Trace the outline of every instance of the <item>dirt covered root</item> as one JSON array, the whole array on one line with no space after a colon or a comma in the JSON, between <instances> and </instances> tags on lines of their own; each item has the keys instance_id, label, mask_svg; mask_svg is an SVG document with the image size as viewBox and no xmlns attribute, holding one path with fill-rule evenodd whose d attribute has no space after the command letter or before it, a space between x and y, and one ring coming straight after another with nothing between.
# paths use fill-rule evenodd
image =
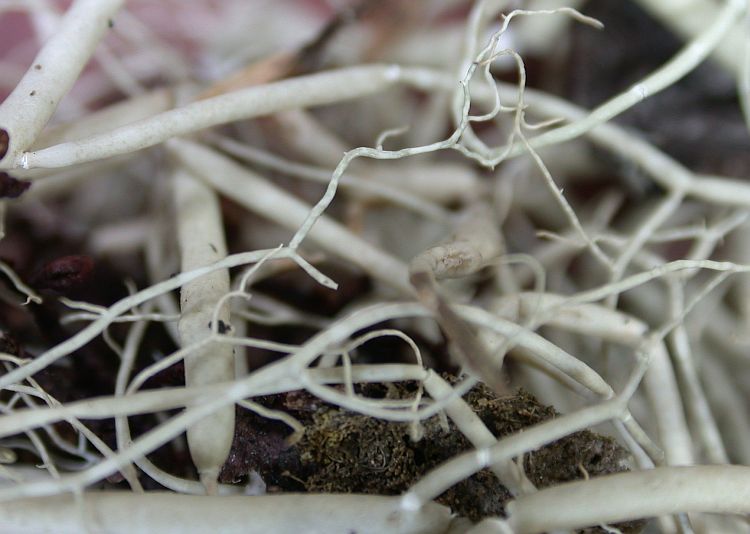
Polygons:
<instances>
[{"instance_id":1,"label":"dirt covered root","mask_svg":"<svg viewBox=\"0 0 750 534\"><path fill-rule=\"evenodd\" d=\"M423 437L416 442L411 439L408 424L383 421L330 406L304 393L297 392L261 398L263 405L287 411L306 426L304 436L293 446L284 441L289 432L283 425L244 411L238 414L238 425L232 451L222 473L222 482L240 482L250 470L257 470L272 492L296 491L395 495L405 491L425 473L439 464L473 447L451 422L436 416L422 422ZM628 470L628 453L612 439L587 431L580 431L524 456L523 463L526 475L538 489L577 479ZM490 389L480 384L472 389L465 398L490 431L499 438L552 418L558 415L553 408L540 403L523 389L511 396L497 398ZM485 517L505 515L505 504L512 496L491 471L485 469L451 488L436 500L475 522ZM412 398L416 385L408 384L399 386L367 385L358 389L357 393L373 398ZM616 525L624 532L640 532L644 521Z\"/></svg>"}]
</instances>

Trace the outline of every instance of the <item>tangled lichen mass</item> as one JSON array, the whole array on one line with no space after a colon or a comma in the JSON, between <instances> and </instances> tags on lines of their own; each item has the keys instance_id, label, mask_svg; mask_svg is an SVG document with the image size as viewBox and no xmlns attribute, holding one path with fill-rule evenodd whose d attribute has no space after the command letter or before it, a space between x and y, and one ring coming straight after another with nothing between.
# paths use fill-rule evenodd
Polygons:
<instances>
[{"instance_id":1,"label":"tangled lichen mass","mask_svg":"<svg viewBox=\"0 0 750 534\"><path fill-rule=\"evenodd\" d=\"M367 0L313 1L8 0L0 13L0 532L306 532L335 533L745 532L750 511L750 421L747 354L750 322L750 105L750 32L747 0L671 0Z\"/></svg>"}]
</instances>

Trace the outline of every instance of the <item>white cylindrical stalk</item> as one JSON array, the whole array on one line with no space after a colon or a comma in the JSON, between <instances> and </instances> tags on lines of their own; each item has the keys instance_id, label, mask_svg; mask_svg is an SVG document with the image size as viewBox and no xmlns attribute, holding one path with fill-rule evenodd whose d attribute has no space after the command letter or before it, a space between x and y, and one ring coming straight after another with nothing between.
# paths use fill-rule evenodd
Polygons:
<instances>
[{"instance_id":1,"label":"white cylindrical stalk","mask_svg":"<svg viewBox=\"0 0 750 534\"><path fill-rule=\"evenodd\" d=\"M750 468L743 466L719 465L715 466L664 467L644 471L620 473L556 486L520 497L508 504L509 522L516 533L530 534L558 530L571 530L593 525L608 524L640 518L684 512L699 512L745 514L750 513Z\"/></svg>"},{"instance_id":2,"label":"white cylindrical stalk","mask_svg":"<svg viewBox=\"0 0 750 534\"><path fill-rule=\"evenodd\" d=\"M64 123L45 129L37 138L31 148L34 149L75 140L107 131L170 109L174 104L174 90L161 88L142 95L123 100L93 112L74 121Z\"/></svg>"},{"instance_id":3,"label":"white cylindrical stalk","mask_svg":"<svg viewBox=\"0 0 750 534\"><path fill-rule=\"evenodd\" d=\"M399 67L375 65L342 69L295 78L253 87L194 102L106 132L73 142L62 143L42 150L25 153L9 165L27 168L42 167L49 168L66 166L140 150L163 142L171 138L225 123L262 116L285 110L323 105L365 96L384 89L399 81Z\"/></svg>"},{"instance_id":4,"label":"white cylindrical stalk","mask_svg":"<svg viewBox=\"0 0 750 534\"><path fill-rule=\"evenodd\" d=\"M65 533L100 532L128 534L134 532L158 532L164 534L200 534L219 531L224 534L296 534L302 532L309 534L347 533L372 534L386 532L397 534L439 534L447 531L451 515L448 508L430 502L417 511L401 510L398 498L364 495L308 495L290 494L247 497L243 496L208 497L156 492L140 495L123 492L99 492L87 494L77 501L70 495L12 501L0 505L0 529L4 532Z\"/></svg>"},{"instance_id":5,"label":"white cylindrical stalk","mask_svg":"<svg viewBox=\"0 0 750 534\"><path fill-rule=\"evenodd\" d=\"M181 268L183 272L215 263L226 256L226 244L220 211L216 194L200 180L183 170L176 170L173 176L173 182L179 244L181 252ZM181 290L181 314L178 327L182 346L192 345L211 335L214 310L220 299L230 291L229 269L220 269L212 272L184 285ZM199 472L201 479L209 492L215 490L219 472L228 455L234 435L234 405L227 405L188 429L187 436L191 456ZM205 345L185 359L185 378L187 387L230 381L234 379L234 359L232 345L215 342ZM229 327L230 312L228 304L223 304L216 318L218 324L213 327L222 333Z\"/></svg>"}]
</instances>

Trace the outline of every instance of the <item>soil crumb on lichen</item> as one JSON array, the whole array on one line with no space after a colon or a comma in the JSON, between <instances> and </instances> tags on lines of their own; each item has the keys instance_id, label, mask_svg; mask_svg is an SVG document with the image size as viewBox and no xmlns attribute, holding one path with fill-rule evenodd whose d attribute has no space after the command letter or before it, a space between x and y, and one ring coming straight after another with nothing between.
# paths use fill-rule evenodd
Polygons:
<instances>
[{"instance_id":1,"label":"soil crumb on lichen","mask_svg":"<svg viewBox=\"0 0 750 534\"><path fill-rule=\"evenodd\" d=\"M266 406L285 410L307 426L304 436L292 446L285 442L287 427L244 411L239 412L235 442L221 478L223 482L239 482L251 470L255 470L263 477L270 491L295 491L397 495L406 490L425 473L445 461L473 447L452 423L435 416L422 422L422 438L415 442L410 439L409 424L383 421L330 406L304 393L296 392L259 399ZM585 477L593 477L628 470L628 454L613 439L582 430L524 456L523 465L527 477L538 489ZM526 427L551 419L557 415L553 408L539 403L534 397L522 390L512 396L498 397L488 388L480 384L467 393L465 399L492 433L498 438L515 433ZM489 469L485 469L452 487L436 500L456 513L475 521L492 516L504 516L506 503L513 497ZM369 384L358 388L357 393L372 398L413 398L415 385L386 386ZM622 532L639 532L644 522L636 521L617 525Z\"/></svg>"}]
</instances>

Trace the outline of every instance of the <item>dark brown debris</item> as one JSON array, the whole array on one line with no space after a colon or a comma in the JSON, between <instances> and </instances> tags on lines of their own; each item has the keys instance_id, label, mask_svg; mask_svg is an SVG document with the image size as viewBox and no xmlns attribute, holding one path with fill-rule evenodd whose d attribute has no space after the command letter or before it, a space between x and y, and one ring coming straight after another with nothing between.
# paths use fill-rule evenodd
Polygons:
<instances>
[{"instance_id":1,"label":"dark brown debris","mask_svg":"<svg viewBox=\"0 0 750 534\"><path fill-rule=\"evenodd\" d=\"M8 132L4 129L0 128L0 161L4 158L7 152L9 145L9 141L10 141Z\"/></svg>"},{"instance_id":2,"label":"dark brown debris","mask_svg":"<svg viewBox=\"0 0 750 534\"><path fill-rule=\"evenodd\" d=\"M31 186L31 182L17 179L4 172L0 172L0 198L17 198L27 190ZM0 146L0 153L5 154L2 150L3 146ZM2 145L2 139L0 139L0 145Z\"/></svg>"},{"instance_id":3,"label":"dark brown debris","mask_svg":"<svg viewBox=\"0 0 750 534\"><path fill-rule=\"evenodd\" d=\"M16 356L22 356L22 350L17 340L12 336L8 333L4 331L0 331L0 352Z\"/></svg>"}]
</instances>

